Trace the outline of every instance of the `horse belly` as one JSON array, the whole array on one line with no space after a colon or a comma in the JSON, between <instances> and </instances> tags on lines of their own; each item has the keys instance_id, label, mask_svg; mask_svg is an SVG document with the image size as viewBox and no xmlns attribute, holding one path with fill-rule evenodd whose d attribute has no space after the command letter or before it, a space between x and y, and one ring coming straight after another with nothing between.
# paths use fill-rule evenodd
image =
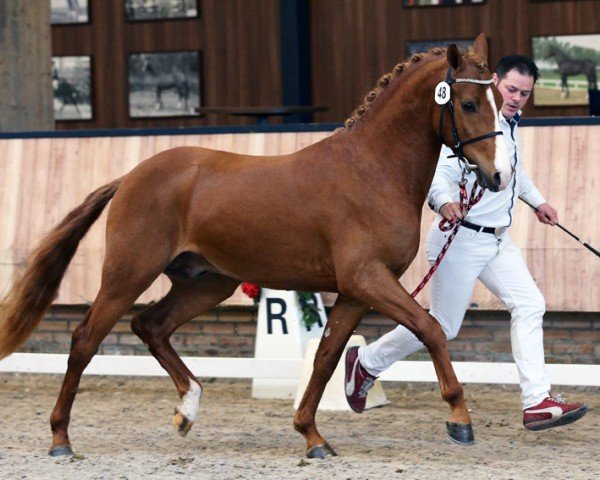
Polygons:
<instances>
[{"instance_id":1,"label":"horse belly","mask_svg":"<svg viewBox=\"0 0 600 480\"><path fill-rule=\"evenodd\" d=\"M265 228L254 230L243 228L241 236L239 230L230 229L226 232L216 232L206 229L196 241L196 245L203 258L217 269L227 275L245 281L253 282L269 288L315 290L319 289L336 290L335 272L326 252L320 242L306 237L302 239L289 234L284 241L281 237L281 232L270 230Z\"/></svg>"}]
</instances>

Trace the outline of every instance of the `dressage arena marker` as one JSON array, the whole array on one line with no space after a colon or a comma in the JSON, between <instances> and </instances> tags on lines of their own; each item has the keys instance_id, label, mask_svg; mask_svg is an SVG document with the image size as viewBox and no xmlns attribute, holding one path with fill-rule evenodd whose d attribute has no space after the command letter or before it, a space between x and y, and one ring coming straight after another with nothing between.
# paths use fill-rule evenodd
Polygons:
<instances>
[{"instance_id":1,"label":"dressage arena marker","mask_svg":"<svg viewBox=\"0 0 600 480\"><path fill-rule=\"evenodd\" d=\"M297 293L293 291L262 288L258 312L257 327L254 358L259 359L285 359L303 360L305 356L307 343L312 339L321 339L327 320L322 299L320 293L314 293L314 301L318 307L320 320L309 328L302 322L302 312ZM252 384L252 398L268 398L293 399L297 391L300 378L299 374L292 377L276 378L272 377L262 378L254 377Z\"/></svg>"},{"instance_id":2,"label":"dressage arena marker","mask_svg":"<svg viewBox=\"0 0 600 480\"><path fill-rule=\"evenodd\" d=\"M304 362L302 359L204 357L182 357L183 361L196 376L202 378L268 378L301 379ZM95 355L84 373L88 375L157 376L167 376L166 372L152 356ZM505 384L518 384L518 376L515 363L467 362L452 362L460 383ZM67 366L68 354L15 353L0 361L0 372L24 373L65 374ZM547 369L553 385L600 386L600 365L564 364L548 364ZM401 361L396 363L380 376L381 381L423 382L438 382L431 361Z\"/></svg>"}]
</instances>

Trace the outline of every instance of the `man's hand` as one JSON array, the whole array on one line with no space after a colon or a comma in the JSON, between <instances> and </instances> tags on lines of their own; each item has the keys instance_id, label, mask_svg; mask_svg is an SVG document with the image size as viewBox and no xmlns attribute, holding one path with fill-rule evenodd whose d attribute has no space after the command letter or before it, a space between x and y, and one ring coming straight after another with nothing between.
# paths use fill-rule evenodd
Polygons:
<instances>
[{"instance_id":1,"label":"man's hand","mask_svg":"<svg viewBox=\"0 0 600 480\"><path fill-rule=\"evenodd\" d=\"M549 225L555 225L558 221L558 214L556 210L551 206L547 203L543 203L537 207L535 212L537 217L540 222Z\"/></svg>"},{"instance_id":2,"label":"man's hand","mask_svg":"<svg viewBox=\"0 0 600 480\"><path fill-rule=\"evenodd\" d=\"M461 207L459 202L449 202L445 204L440 208L440 213L447 221L454 222L464 217Z\"/></svg>"}]
</instances>

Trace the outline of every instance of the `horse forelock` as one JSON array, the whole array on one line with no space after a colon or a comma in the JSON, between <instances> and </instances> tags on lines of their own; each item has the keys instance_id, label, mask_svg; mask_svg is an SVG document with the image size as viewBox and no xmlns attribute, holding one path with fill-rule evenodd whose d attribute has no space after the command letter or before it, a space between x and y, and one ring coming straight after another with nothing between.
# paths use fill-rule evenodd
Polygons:
<instances>
[{"instance_id":1,"label":"horse forelock","mask_svg":"<svg viewBox=\"0 0 600 480\"><path fill-rule=\"evenodd\" d=\"M414 54L406 61L399 63L388 73L379 78L374 88L367 93L361 105L355 109L350 117L345 120L344 125L345 126L335 131L351 130L371 108L373 104L390 85L395 82L408 70L412 71L417 68L439 58L439 56L446 52L445 48L434 47L426 53L420 53Z\"/></svg>"}]
</instances>

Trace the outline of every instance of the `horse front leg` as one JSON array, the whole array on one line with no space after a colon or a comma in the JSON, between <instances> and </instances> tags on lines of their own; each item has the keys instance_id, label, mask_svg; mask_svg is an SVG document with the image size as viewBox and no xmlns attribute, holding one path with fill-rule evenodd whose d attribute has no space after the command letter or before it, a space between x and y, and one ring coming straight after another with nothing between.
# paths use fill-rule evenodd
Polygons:
<instances>
[{"instance_id":1,"label":"horse front leg","mask_svg":"<svg viewBox=\"0 0 600 480\"><path fill-rule=\"evenodd\" d=\"M442 398L449 404L451 412L446 421L448 435L453 441L465 445L471 445L474 440L470 417L464 398L463 389L455 374L447 348L447 342L445 334L440 324L409 295L392 273L384 264L374 262L362 266L352 278L352 283L347 286L353 297L358 298L366 304L370 305L379 312L407 328L426 346L433 362L440 387Z\"/></svg>"},{"instance_id":2,"label":"horse front leg","mask_svg":"<svg viewBox=\"0 0 600 480\"><path fill-rule=\"evenodd\" d=\"M337 299L331 312L323 335L315 356L312 374L304 394L294 418L294 428L305 437L307 448L307 457L312 458L323 458L336 455L335 451L331 448L327 442L319 433L316 427L315 417L317 408L326 386L338 363L345 346L357 325L370 307L341 295Z\"/></svg>"}]
</instances>

